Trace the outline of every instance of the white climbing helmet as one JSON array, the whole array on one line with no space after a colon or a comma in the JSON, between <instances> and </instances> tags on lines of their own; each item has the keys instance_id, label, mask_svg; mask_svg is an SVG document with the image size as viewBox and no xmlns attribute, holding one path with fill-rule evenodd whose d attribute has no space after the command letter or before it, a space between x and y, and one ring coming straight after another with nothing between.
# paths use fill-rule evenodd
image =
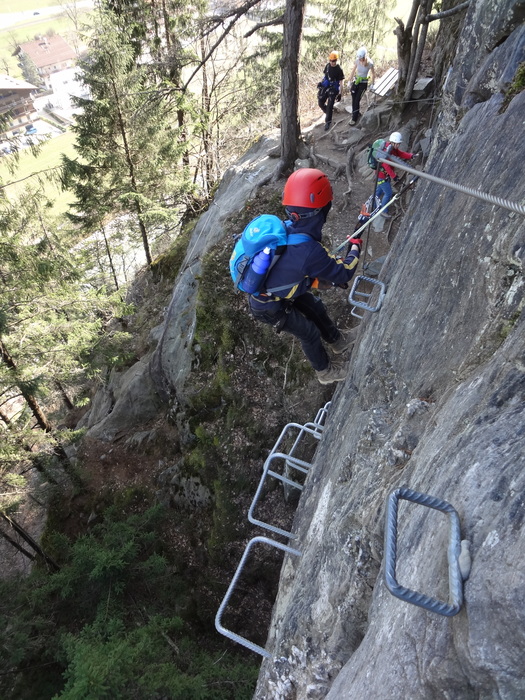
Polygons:
<instances>
[{"instance_id":1,"label":"white climbing helmet","mask_svg":"<svg viewBox=\"0 0 525 700\"><path fill-rule=\"evenodd\" d=\"M359 59L365 58L366 54L366 48L364 47L362 47L358 49L356 53L356 57Z\"/></svg>"},{"instance_id":2,"label":"white climbing helmet","mask_svg":"<svg viewBox=\"0 0 525 700\"><path fill-rule=\"evenodd\" d=\"M400 144L402 141L402 137L401 133L397 132L394 132L390 135L389 140L391 143Z\"/></svg>"}]
</instances>

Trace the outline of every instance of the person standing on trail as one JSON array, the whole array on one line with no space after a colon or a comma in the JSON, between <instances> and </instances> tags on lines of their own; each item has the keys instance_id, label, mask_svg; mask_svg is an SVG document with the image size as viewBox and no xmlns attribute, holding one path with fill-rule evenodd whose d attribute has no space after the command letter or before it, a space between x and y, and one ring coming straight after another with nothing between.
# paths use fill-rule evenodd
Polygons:
<instances>
[{"instance_id":1,"label":"person standing on trail","mask_svg":"<svg viewBox=\"0 0 525 700\"><path fill-rule=\"evenodd\" d=\"M338 53L334 51L330 53L329 60L324 69L324 76L322 81L318 83L318 105L326 115L324 131L329 131L331 125L334 105L335 101L341 101L341 90L344 79L344 74L342 69L338 62Z\"/></svg>"},{"instance_id":2,"label":"person standing on trail","mask_svg":"<svg viewBox=\"0 0 525 700\"><path fill-rule=\"evenodd\" d=\"M398 183L399 177L390 163L381 163L379 167L375 195L380 198L382 207L392 199L393 194L391 182ZM390 155L405 160L411 160L415 154L402 151L398 148L402 141L402 135L398 132L393 132L385 143L384 150ZM390 219L392 217L387 208L380 214L385 218Z\"/></svg>"},{"instance_id":3,"label":"person standing on trail","mask_svg":"<svg viewBox=\"0 0 525 700\"><path fill-rule=\"evenodd\" d=\"M367 52L365 47L360 47L356 53L356 62L351 74L349 82L350 91L352 96L352 120L349 122L351 126L355 125L361 115L359 111L360 103L362 97L368 86L368 78L369 72L373 84L375 80L374 64L372 60L367 57Z\"/></svg>"},{"instance_id":4,"label":"person standing on trail","mask_svg":"<svg viewBox=\"0 0 525 700\"><path fill-rule=\"evenodd\" d=\"M329 179L321 170L309 168L303 168L296 171L289 177L285 185L282 202L289 220L287 224L288 234L307 234L308 240L298 245L287 246L275 265L271 267L265 285L266 289L273 289L273 293L264 292L249 297L250 309L255 319L271 325L279 332L283 330L299 339L304 353L315 371L320 384L328 384L344 380L347 373L347 364L330 358L322 341L328 344L337 356L353 345L355 338L355 330L339 330L328 314L320 297L314 295L311 290L318 288L325 289L336 286L346 287L357 267L362 243L361 239L350 239L348 252L344 260L334 257L321 243L322 231L332 204L333 194Z\"/></svg>"}]
</instances>

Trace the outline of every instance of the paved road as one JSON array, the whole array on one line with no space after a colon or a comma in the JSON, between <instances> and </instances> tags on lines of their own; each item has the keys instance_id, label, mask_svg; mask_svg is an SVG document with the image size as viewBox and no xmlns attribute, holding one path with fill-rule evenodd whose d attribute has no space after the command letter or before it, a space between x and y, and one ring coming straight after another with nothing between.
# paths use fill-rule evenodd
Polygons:
<instances>
[{"instance_id":1,"label":"paved road","mask_svg":"<svg viewBox=\"0 0 525 700\"><path fill-rule=\"evenodd\" d=\"M56 5L58 6L44 7L34 11L30 10L12 13L0 13L0 31L4 30L11 26L21 24L31 24L40 21L44 18L59 16L66 13L63 5ZM76 8L83 9L92 8L94 4L93 0L79 0L76 4Z\"/></svg>"}]
</instances>

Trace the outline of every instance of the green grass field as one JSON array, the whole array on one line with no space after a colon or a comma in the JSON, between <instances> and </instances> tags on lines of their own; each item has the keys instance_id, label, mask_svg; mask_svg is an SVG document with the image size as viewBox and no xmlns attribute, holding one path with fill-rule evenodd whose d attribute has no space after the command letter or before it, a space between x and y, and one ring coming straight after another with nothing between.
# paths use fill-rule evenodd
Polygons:
<instances>
[{"instance_id":1,"label":"green grass field","mask_svg":"<svg viewBox=\"0 0 525 700\"><path fill-rule=\"evenodd\" d=\"M6 185L3 192L12 203L25 189L37 186L35 173L40 173L43 177L46 171L57 173L53 169L60 165L62 153L71 157L75 156L74 141L74 134L69 131L42 144L40 152L36 158L31 153L30 149L21 150L18 166L13 174L8 169L8 159L12 156L5 156L0 159L0 182ZM52 180L45 184L45 192L48 198L54 201L53 212L57 215L64 213L73 199L70 193L62 192L58 186Z\"/></svg>"},{"instance_id":2,"label":"green grass field","mask_svg":"<svg viewBox=\"0 0 525 700\"><path fill-rule=\"evenodd\" d=\"M28 11L37 11L42 7L48 7L60 5L60 3L55 0L0 0L0 13L10 13Z\"/></svg>"}]
</instances>

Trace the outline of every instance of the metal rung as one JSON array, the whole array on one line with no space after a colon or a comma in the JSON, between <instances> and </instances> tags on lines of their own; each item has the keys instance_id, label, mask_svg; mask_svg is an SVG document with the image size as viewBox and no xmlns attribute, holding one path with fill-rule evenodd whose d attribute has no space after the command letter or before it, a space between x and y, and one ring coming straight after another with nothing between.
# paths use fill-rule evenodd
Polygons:
<instances>
[{"instance_id":1,"label":"metal rung","mask_svg":"<svg viewBox=\"0 0 525 700\"><path fill-rule=\"evenodd\" d=\"M331 401L329 401L317 412L316 416L313 421L313 425L317 425L321 431L322 429L323 431L328 411L331 405ZM306 423L305 426L310 426L311 423Z\"/></svg>"},{"instance_id":2,"label":"metal rung","mask_svg":"<svg viewBox=\"0 0 525 700\"><path fill-rule=\"evenodd\" d=\"M372 312L377 312L381 307L386 291L386 287L384 283L376 279L362 275L361 275L355 278L355 279L348 298L349 303L352 304L356 307ZM356 298L361 297L368 299L372 296L373 292L367 293L358 290L357 287L362 282L366 282L378 287L379 287L379 294L375 307L366 302ZM352 315L362 318L362 316L352 313Z\"/></svg>"},{"instance_id":3,"label":"metal rung","mask_svg":"<svg viewBox=\"0 0 525 700\"><path fill-rule=\"evenodd\" d=\"M301 556L301 552L283 544L262 536L258 536L249 541L227 591L215 617L215 626L217 631L230 639L267 658L272 658L272 654L262 647L237 634L232 632L224 627L221 623L222 616L237 583L250 551L253 545L258 542L268 544L283 551L297 556Z\"/></svg>"},{"instance_id":4,"label":"metal rung","mask_svg":"<svg viewBox=\"0 0 525 700\"><path fill-rule=\"evenodd\" d=\"M461 549L460 525L458 513L449 503L438 498L417 492L405 487L401 487L395 490L388 496L386 514L385 541L385 579L388 590L395 596L407 602L444 616L453 616L460 612L463 601L463 580L458 559ZM449 578L449 593L450 603L446 603L400 585L396 579L397 533L397 524L398 502L400 498L409 501L446 513L450 519L450 536L447 554L448 558Z\"/></svg>"},{"instance_id":5,"label":"metal rung","mask_svg":"<svg viewBox=\"0 0 525 700\"><path fill-rule=\"evenodd\" d=\"M291 449L287 452L290 456L294 456L295 451L302 440L305 434L311 434L315 439L320 439L323 426L315 422L314 422L303 425L296 423L288 423L283 429L270 452L270 456L279 450L278 449L290 429L298 429L298 434Z\"/></svg>"},{"instance_id":6,"label":"metal rung","mask_svg":"<svg viewBox=\"0 0 525 700\"><path fill-rule=\"evenodd\" d=\"M248 520L252 523L260 526L274 533L293 539L296 537L293 533L255 518L253 514L263 489L267 476L275 478L288 485L300 491L303 489L303 485L290 479L285 476L269 469L274 459L284 459L287 467L294 469L306 474L310 468L311 464L287 454L277 452L270 455L264 463L262 476L248 512Z\"/></svg>"}]
</instances>

